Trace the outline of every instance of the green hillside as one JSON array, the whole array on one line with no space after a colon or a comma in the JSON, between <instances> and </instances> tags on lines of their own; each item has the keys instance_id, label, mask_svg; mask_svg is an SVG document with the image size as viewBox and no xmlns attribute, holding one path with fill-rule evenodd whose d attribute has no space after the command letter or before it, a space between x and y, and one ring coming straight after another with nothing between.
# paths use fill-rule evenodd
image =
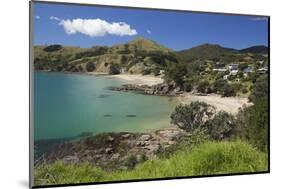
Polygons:
<instances>
[{"instance_id":1,"label":"green hillside","mask_svg":"<svg viewBox=\"0 0 281 189\"><path fill-rule=\"evenodd\" d=\"M134 73L142 73L146 70L152 70L159 66L160 67L170 63L177 63L176 55L169 49L153 41L142 38L137 38L130 42L110 47L100 46L89 48L69 47L65 47L57 45L45 46L34 46L34 62L36 70L61 71L74 72L94 72L92 71L111 73L111 74L123 72Z\"/></svg>"},{"instance_id":2,"label":"green hillside","mask_svg":"<svg viewBox=\"0 0 281 189\"><path fill-rule=\"evenodd\" d=\"M180 51L177 53L180 59L181 59L184 61L190 61L198 59L217 59L223 56L232 56L235 51L234 49L226 48L222 47L218 45L210 44L205 44L189 49Z\"/></svg>"}]
</instances>

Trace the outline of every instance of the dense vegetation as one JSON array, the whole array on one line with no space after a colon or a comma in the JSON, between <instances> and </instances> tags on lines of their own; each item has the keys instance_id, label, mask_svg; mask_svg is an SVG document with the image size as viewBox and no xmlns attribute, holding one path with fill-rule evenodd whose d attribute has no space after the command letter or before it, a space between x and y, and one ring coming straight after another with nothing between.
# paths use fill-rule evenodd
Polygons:
<instances>
[{"instance_id":1,"label":"dense vegetation","mask_svg":"<svg viewBox=\"0 0 281 189\"><path fill-rule=\"evenodd\" d=\"M101 182L108 181L157 178L174 177L201 175L222 174L237 173L263 171L268 171L267 158L267 154L259 151L255 149L246 143L239 141L234 142L208 142L191 149L187 145L185 151L176 151L173 155L168 158L148 161L138 166L132 170L111 172L109 173L102 170L100 168L94 167L89 163L79 164L65 164L59 161L51 165L42 165L35 170L35 185L65 184L72 183Z\"/></svg>"}]
</instances>

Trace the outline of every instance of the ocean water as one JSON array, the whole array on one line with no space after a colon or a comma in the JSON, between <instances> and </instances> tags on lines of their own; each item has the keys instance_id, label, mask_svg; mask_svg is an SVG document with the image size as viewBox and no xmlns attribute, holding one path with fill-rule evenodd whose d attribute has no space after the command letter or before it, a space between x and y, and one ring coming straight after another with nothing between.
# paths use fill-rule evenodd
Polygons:
<instances>
[{"instance_id":1,"label":"ocean water","mask_svg":"<svg viewBox=\"0 0 281 189\"><path fill-rule=\"evenodd\" d=\"M117 79L99 76L76 74L55 73L39 72L35 72L34 79L34 126L35 140L48 139L58 139L78 136L85 132L89 132L96 134L106 132L119 132L123 131L136 132L144 132L156 129L170 126L170 115L177 103L175 99L167 97L151 96L143 95L130 92L109 91L106 87L113 86L119 86L125 83ZM128 117L128 115L135 115L135 117Z\"/></svg>"}]
</instances>

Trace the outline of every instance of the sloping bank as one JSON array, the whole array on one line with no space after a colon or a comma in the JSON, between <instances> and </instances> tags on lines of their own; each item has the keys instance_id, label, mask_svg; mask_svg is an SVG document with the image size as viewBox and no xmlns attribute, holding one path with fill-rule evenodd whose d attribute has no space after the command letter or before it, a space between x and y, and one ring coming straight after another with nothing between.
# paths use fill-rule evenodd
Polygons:
<instances>
[{"instance_id":1,"label":"sloping bank","mask_svg":"<svg viewBox=\"0 0 281 189\"><path fill-rule=\"evenodd\" d=\"M189 151L180 150L170 157L165 159L156 159L147 161L132 170L128 170L108 172L93 166L89 163L77 164L65 164L61 161L57 161L51 164L44 164L36 168L35 173L35 185L42 185L76 183L97 182L138 179L162 178L167 177L193 176L219 174L267 171L268 169L267 158L268 160L267 154L259 151L253 148L248 144L240 141L235 142L208 142L200 145Z\"/></svg>"}]
</instances>

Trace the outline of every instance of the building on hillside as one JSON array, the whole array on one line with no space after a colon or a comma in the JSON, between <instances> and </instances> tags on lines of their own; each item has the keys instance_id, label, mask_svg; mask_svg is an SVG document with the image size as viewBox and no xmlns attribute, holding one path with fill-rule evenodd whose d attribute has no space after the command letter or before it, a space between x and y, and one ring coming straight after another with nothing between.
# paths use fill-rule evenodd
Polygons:
<instances>
[{"instance_id":1,"label":"building on hillside","mask_svg":"<svg viewBox=\"0 0 281 189\"><path fill-rule=\"evenodd\" d=\"M228 70L225 68L225 64L219 63L221 62L216 62L214 66L213 71L224 72Z\"/></svg>"},{"instance_id":2,"label":"building on hillside","mask_svg":"<svg viewBox=\"0 0 281 189\"><path fill-rule=\"evenodd\" d=\"M258 72L259 73L264 74L268 72L268 67L265 67L261 68L257 70Z\"/></svg>"},{"instance_id":3,"label":"building on hillside","mask_svg":"<svg viewBox=\"0 0 281 189\"><path fill-rule=\"evenodd\" d=\"M235 70L239 71L238 70L238 64L229 64L227 67L230 71Z\"/></svg>"},{"instance_id":4,"label":"building on hillside","mask_svg":"<svg viewBox=\"0 0 281 189\"><path fill-rule=\"evenodd\" d=\"M256 61L257 63L263 65L264 63L264 61L262 60L258 60L260 61Z\"/></svg>"},{"instance_id":5,"label":"building on hillside","mask_svg":"<svg viewBox=\"0 0 281 189\"><path fill-rule=\"evenodd\" d=\"M163 75L165 72L165 70L160 70L159 73L161 75Z\"/></svg>"},{"instance_id":6,"label":"building on hillside","mask_svg":"<svg viewBox=\"0 0 281 189\"><path fill-rule=\"evenodd\" d=\"M231 70L230 73L230 75L236 76L238 72L238 70Z\"/></svg>"}]
</instances>

